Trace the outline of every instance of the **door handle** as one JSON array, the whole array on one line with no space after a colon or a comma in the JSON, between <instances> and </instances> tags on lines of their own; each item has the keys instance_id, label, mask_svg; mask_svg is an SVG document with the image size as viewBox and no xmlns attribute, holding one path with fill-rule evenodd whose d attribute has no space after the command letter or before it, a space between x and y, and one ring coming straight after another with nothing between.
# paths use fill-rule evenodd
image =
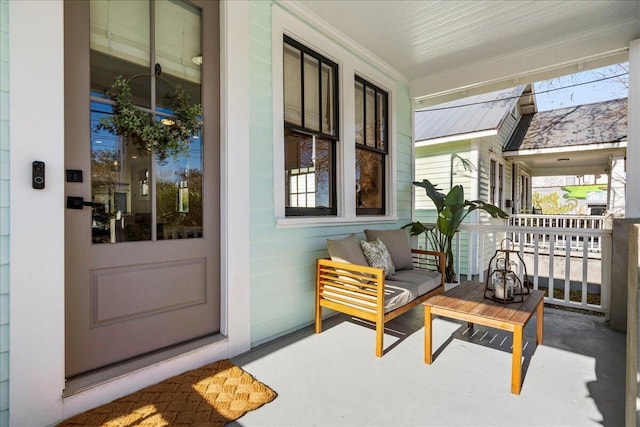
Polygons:
<instances>
[{"instance_id":1,"label":"door handle","mask_svg":"<svg viewBox=\"0 0 640 427\"><path fill-rule=\"evenodd\" d=\"M84 201L83 197L71 196L67 196L66 209L81 209L85 206L94 207L103 207L106 206L102 203L88 202Z\"/></svg>"}]
</instances>

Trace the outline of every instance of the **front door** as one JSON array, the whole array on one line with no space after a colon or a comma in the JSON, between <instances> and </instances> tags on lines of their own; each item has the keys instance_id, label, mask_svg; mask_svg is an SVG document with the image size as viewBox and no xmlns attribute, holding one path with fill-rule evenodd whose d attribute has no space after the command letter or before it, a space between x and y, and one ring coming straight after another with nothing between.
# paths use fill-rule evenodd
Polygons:
<instances>
[{"instance_id":1,"label":"front door","mask_svg":"<svg viewBox=\"0 0 640 427\"><path fill-rule=\"evenodd\" d=\"M104 1L94 0L87 2L65 2L65 170L67 205L65 220L66 306L66 375L71 377L193 339L217 333L220 327L219 244L219 45L218 2L167 0ZM201 130L190 138L186 152L166 157L134 136L120 134L98 126L101 118L114 116L114 104L106 93L119 75L130 86L132 103L169 127L175 115L171 101L178 88L183 88L190 97L190 103L202 105Z\"/></svg>"}]
</instances>

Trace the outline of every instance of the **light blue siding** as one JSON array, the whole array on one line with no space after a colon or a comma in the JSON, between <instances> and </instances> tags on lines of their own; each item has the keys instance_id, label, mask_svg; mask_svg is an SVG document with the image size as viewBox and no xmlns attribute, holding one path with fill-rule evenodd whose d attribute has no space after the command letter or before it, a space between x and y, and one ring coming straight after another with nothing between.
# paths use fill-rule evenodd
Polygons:
<instances>
[{"instance_id":1,"label":"light blue siding","mask_svg":"<svg viewBox=\"0 0 640 427\"><path fill-rule=\"evenodd\" d=\"M271 21L272 2L250 2L250 134L250 197L251 201L250 226L251 247L247 262L251 272L251 341L254 346L313 323L315 300L315 259L326 256L326 240L342 238L354 232L362 237L364 228L396 228L410 221L412 192L411 105L407 86L400 85L401 90L392 99L396 107L396 129L391 129L395 137L395 155L397 171L397 193L387 197L396 197L400 221L396 224L372 225L354 224L346 225L294 228L276 228L274 199L274 179L279 172L273 170L273 125Z\"/></svg>"},{"instance_id":2,"label":"light blue siding","mask_svg":"<svg viewBox=\"0 0 640 427\"><path fill-rule=\"evenodd\" d=\"M8 0L0 0L0 427L9 426L9 187L9 57L9 22L8 15L9 9Z\"/></svg>"}]
</instances>

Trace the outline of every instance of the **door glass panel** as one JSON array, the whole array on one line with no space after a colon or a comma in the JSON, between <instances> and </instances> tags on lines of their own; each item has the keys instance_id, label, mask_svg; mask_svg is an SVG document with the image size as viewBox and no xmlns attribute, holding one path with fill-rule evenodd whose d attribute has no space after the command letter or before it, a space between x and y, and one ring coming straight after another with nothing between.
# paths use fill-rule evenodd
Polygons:
<instances>
[{"instance_id":1,"label":"door glass panel","mask_svg":"<svg viewBox=\"0 0 640 427\"><path fill-rule=\"evenodd\" d=\"M90 3L90 43L91 89L99 94L103 94L112 84L116 78L120 75L127 79L131 88L132 100L135 104L143 107L150 108L151 97L149 72L151 59L150 24L150 14L149 3L145 1L109 2L93 0Z\"/></svg>"},{"instance_id":2,"label":"door glass panel","mask_svg":"<svg viewBox=\"0 0 640 427\"><path fill-rule=\"evenodd\" d=\"M164 240L203 237L202 220L202 182L203 174L202 137L198 136L192 140L188 153L176 159L170 158L163 162L156 162L156 174L157 236L158 240Z\"/></svg>"},{"instance_id":3,"label":"door glass panel","mask_svg":"<svg viewBox=\"0 0 640 427\"><path fill-rule=\"evenodd\" d=\"M200 11L185 3L165 2L156 2L156 62L162 69L161 77L156 79L156 100L157 120L161 121L171 114L171 97L178 88L184 89L189 97L191 103L201 103L201 76L200 71L201 51L201 24ZM203 140L201 134L191 139L188 152L175 158L171 157L156 163L156 190L157 240L163 240L202 237L202 182L203 160L202 154Z\"/></svg>"},{"instance_id":4,"label":"door glass panel","mask_svg":"<svg viewBox=\"0 0 640 427\"><path fill-rule=\"evenodd\" d=\"M141 150L127 138L115 136L104 130L98 131L96 126L99 118L111 113L111 106L93 101L92 106L91 119L92 123L91 156L92 218L92 243L110 243L147 240L151 240L151 190L149 178L151 167L150 154L145 150Z\"/></svg>"},{"instance_id":5,"label":"door glass panel","mask_svg":"<svg viewBox=\"0 0 640 427\"><path fill-rule=\"evenodd\" d=\"M138 147L129 137L97 129L99 119L113 113L112 104L104 95L119 75L127 81L131 91L131 100L136 106L150 110L158 122L172 115L172 96L179 87L185 90L192 104L201 104L202 24L200 10L183 2L163 0L153 2L133 0L125 2L90 1L91 27L91 129L92 229L93 243L101 243L202 237L202 202L203 142L202 133L191 139L187 153L174 157L158 160L154 153ZM150 40L155 40L156 50L152 52Z\"/></svg>"}]
</instances>

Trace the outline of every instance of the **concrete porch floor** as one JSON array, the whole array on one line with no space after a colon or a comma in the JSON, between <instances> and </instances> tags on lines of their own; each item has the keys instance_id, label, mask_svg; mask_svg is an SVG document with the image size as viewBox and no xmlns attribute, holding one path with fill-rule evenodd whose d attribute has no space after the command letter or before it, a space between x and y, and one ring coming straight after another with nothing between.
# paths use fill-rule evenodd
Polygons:
<instances>
[{"instance_id":1,"label":"concrete porch floor","mask_svg":"<svg viewBox=\"0 0 640 427\"><path fill-rule=\"evenodd\" d=\"M389 323L385 331L383 358L374 355L375 331L363 322L341 314L324 320L324 332L316 335L310 326L231 359L279 394L274 401L245 415L228 426L336 426L587 426L591 425L624 426L625 334L609 329L604 318L544 307L544 343L538 347L535 342L535 316L526 327L524 339L522 392L519 396L510 393L512 334L478 325L470 332L465 323L437 317L433 320L434 361L431 366L424 363L424 341L423 308L419 306Z\"/></svg>"}]
</instances>

